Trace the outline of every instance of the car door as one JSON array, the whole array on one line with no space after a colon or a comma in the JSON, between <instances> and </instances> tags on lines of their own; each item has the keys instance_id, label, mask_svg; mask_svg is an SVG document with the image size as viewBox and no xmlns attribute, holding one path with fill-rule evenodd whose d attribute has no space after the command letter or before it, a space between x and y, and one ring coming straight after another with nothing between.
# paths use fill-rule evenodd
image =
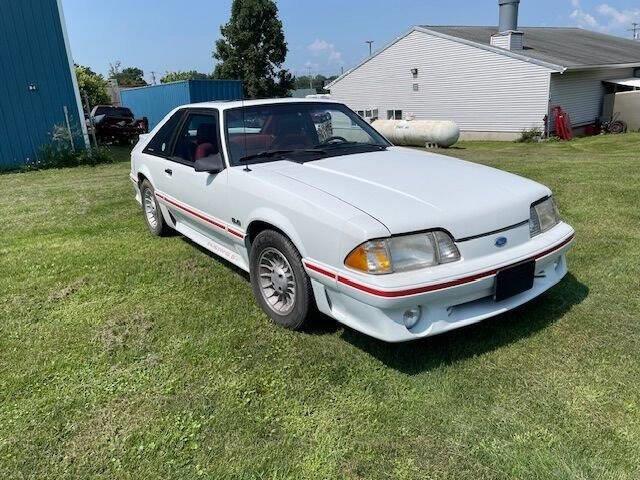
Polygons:
<instances>
[{"instance_id":1,"label":"car door","mask_svg":"<svg viewBox=\"0 0 640 480\"><path fill-rule=\"evenodd\" d=\"M166 171L171 167L172 163L170 159L172 151L173 140L187 110L182 109L177 111L168 119L163 123L147 144L141 153L141 163L149 170L150 180L156 192L161 192L166 191L168 180Z\"/></svg>"},{"instance_id":2,"label":"car door","mask_svg":"<svg viewBox=\"0 0 640 480\"><path fill-rule=\"evenodd\" d=\"M165 196L164 203L176 220L177 224L182 224L227 248L232 248L241 237L229 233L230 222L226 200L227 194L227 168L218 173L196 172L193 166L196 160L205 156L215 154L223 155L221 148L219 114L216 109L190 109L186 113L178 129L173 142L172 153L168 160L168 166L163 173L161 194Z\"/></svg>"}]
</instances>

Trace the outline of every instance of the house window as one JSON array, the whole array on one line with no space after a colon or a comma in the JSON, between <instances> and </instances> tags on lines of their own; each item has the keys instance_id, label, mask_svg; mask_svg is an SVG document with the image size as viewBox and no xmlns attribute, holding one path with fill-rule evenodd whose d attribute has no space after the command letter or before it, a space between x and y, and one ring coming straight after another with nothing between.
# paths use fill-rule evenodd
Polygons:
<instances>
[{"instance_id":1,"label":"house window","mask_svg":"<svg viewBox=\"0 0 640 480\"><path fill-rule=\"evenodd\" d=\"M418 78L418 70L417 68L413 68L411 71L413 80Z\"/></svg>"},{"instance_id":2,"label":"house window","mask_svg":"<svg viewBox=\"0 0 640 480\"><path fill-rule=\"evenodd\" d=\"M413 86L413 91L415 92L419 91L419 85L418 83L414 83Z\"/></svg>"},{"instance_id":3,"label":"house window","mask_svg":"<svg viewBox=\"0 0 640 480\"><path fill-rule=\"evenodd\" d=\"M402 120L402 110L387 110L387 119L392 120Z\"/></svg>"},{"instance_id":4,"label":"house window","mask_svg":"<svg viewBox=\"0 0 640 480\"><path fill-rule=\"evenodd\" d=\"M369 108L369 109L357 111L357 114L370 122L378 118L378 108Z\"/></svg>"}]
</instances>

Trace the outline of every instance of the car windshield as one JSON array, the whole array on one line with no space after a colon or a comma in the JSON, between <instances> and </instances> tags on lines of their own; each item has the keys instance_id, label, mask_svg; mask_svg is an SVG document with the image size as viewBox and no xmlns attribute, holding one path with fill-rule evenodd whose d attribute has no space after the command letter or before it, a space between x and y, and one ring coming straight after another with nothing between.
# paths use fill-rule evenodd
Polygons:
<instances>
[{"instance_id":1,"label":"car windshield","mask_svg":"<svg viewBox=\"0 0 640 480\"><path fill-rule=\"evenodd\" d=\"M327 156L334 156L365 151L374 151L384 149L391 145L366 122L346 106L339 103L301 102L259 105L227 110L225 114L225 125L227 142L231 164L235 166L245 163L279 160L284 156L300 161L313 160Z\"/></svg>"}]
</instances>

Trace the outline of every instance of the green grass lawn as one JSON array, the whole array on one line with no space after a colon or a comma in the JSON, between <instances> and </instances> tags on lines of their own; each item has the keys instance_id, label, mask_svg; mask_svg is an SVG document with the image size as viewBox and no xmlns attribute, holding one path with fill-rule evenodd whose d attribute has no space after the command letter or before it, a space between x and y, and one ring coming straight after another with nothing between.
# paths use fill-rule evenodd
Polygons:
<instances>
[{"instance_id":1,"label":"green grass lawn","mask_svg":"<svg viewBox=\"0 0 640 480\"><path fill-rule=\"evenodd\" d=\"M570 274L551 292L518 310L461 330L409 344L387 345L319 317L314 331L299 334L274 327L255 303L246 276L178 236L161 239L150 236L132 194L127 163L71 169L0 175L0 478L188 478L513 479L639 479L640 472L640 133L540 145L505 143L467 143L445 152L530 177L553 188L564 216L577 230L577 242L569 256Z\"/></svg>"}]
</instances>

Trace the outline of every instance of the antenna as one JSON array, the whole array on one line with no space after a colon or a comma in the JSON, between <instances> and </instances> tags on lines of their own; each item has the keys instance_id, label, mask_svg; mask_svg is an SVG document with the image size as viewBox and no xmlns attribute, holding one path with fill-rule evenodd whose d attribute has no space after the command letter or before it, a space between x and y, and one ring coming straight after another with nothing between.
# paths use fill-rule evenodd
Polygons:
<instances>
[{"instance_id":1,"label":"antenna","mask_svg":"<svg viewBox=\"0 0 640 480\"><path fill-rule=\"evenodd\" d=\"M372 44L375 42L372 40L368 40L364 42L369 45L369 56L373 55L372 54Z\"/></svg>"}]
</instances>

